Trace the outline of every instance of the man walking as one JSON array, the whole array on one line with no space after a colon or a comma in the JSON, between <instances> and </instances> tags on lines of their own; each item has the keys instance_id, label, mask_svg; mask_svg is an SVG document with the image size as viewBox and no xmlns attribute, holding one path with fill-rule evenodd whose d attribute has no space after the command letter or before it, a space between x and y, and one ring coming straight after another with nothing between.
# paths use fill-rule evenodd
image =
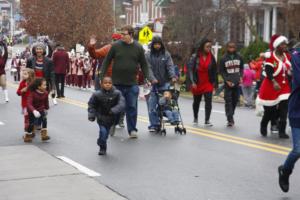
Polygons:
<instances>
[{"instance_id":1,"label":"man walking","mask_svg":"<svg viewBox=\"0 0 300 200\"><path fill-rule=\"evenodd\" d=\"M149 81L149 71L148 67L144 53L143 47L137 42L133 40L134 30L131 26L125 26L121 29L122 33L122 40L115 42L112 46L108 54L103 63L102 69L100 75L100 81L104 77L112 61L113 61L112 70L112 77L113 83L117 89L121 91L125 99L126 107L125 111L126 115L127 128L130 138L137 138L137 130L136 126L137 120L137 105L139 90L138 86L137 81L138 68L141 67L142 72L145 78Z\"/></svg>"},{"instance_id":2,"label":"man walking","mask_svg":"<svg viewBox=\"0 0 300 200\"><path fill-rule=\"evenodd\" d=\"M70 62L68 53L65 50L63 46L59 45L58 44L56 50L53 55L53 59L55 75L55 82L57 93L57 98L64 98L64 92L65 78L67 71L68 71Z\"/></svg>"},{"instance_id":3,"label":"man walking","mask_svg":"<svg viewBox=\"0 0 300 200\"><path fill-rule=\"evenodd\" d=\"M225 98L225 110L227 118L228 123L227 124L228 128L234 126L234 114L239 98L239 86L242 81L243 73L243 61L240 55L237 54L236 49L236 44L233 42L228 42L226 48L227 48L227 52L226 53L223 57L220 62L220 71L224 81L225 87L224 100Z\"/></svg>"}]
</instances>

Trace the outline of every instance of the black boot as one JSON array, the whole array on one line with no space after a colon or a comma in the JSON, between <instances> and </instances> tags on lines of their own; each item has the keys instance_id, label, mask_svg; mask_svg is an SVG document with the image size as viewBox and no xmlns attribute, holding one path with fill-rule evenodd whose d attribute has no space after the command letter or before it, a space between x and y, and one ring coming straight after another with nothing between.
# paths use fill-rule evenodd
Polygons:
<instances>
[{"instance_id":1,"label":"black boot","mask_svg":"<svg viewBox=\"0 0 300 200\"><path fill-rule=\"evenodd\" d=\"M267 127L266 126L262 126L261 124L260 128L260 132L263 137L266 137L267 135Z\"/></svg>"},{"instance_id":2,"label":"black boot","mask_svg":"<svg viewBox=\"0 0 300 200\"><path fill-rule=\"evenodd\" d=\"M100 149L98 155L106 155L106 149L107 149L106 145L100 145Z\"/></svg>"},{"instance_id":3,"label":"black boot","mask_svg":"<svg viewBox=\"0 0 300 200\"><path fill-rule=\"evenodd\" d=\"M286 139L290 138L289 137L286 133L286 122L279 121L278 125L279 124L278 128L279 130L279 138Z\"/></svg>"},{"instance_id":4,"label":"black boot","mask_svg":"<svg viewBox=\"0 0 300 200\"><path fill-rule=\"evenodd\" d=\"M290 176L292 172L290 171L284 170L283 166L282 165L278 167L279 179L279 185L282 191L284 192L288 192L289 190L289 176Z\"/></svg>"}]
</instances>

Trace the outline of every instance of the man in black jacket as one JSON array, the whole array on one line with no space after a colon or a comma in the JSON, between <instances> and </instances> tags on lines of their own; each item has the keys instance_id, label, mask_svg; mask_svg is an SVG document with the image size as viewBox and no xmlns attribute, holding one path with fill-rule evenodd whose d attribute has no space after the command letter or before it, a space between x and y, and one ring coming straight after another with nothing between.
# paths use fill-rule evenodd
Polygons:
<instances>
[{"instance_id":1,"label":"man in black jacket","mask_svg":"<svg viewBox=\"0 0 300 200\"><path fill-rule=\"evenodd\" d=\"M219 69L224 81L225 87L224 100L225 98L225 110L227 118L228 123L227 124L228 128L234 126L234 118L233 118L235 110L236 107L239 99L239 86L242 80L243 74L243 62L242 58L236 51L236 44L233 42L229 42L226 46L227 50L226 54L223 57L220 62L220 64Z\"/></svg>"}]
</instances>

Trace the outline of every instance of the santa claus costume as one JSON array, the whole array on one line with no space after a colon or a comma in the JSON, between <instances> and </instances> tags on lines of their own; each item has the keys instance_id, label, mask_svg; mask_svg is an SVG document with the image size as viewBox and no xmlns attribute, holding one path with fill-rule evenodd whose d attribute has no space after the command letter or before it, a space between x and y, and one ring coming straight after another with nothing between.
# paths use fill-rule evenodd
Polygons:
<instances>
[{"instance_id":1,"label":"santa claus costume","mask_svg":"<svg viewBox=\"0 0 300 200\"><path fill-rule=\"evenodd\" d=\"M267 133L267 126L269 121L273 122L277 120L277 115L279 119L278 123L279 135L280 138L289 138L285 131L286 127L287 116L288 106L288 99L291 91L288 77L291 72L291 68L290 57L286 50L288 41L286 37L282 36L274 35L271 40L271 51L270 55L266 59L264 65L264 73L266 77L263 81L259 91L259 94L257 98L257 103L264 106L264 115L261 122L261 134L266 137Z\"/></svg>"}]
</instances>

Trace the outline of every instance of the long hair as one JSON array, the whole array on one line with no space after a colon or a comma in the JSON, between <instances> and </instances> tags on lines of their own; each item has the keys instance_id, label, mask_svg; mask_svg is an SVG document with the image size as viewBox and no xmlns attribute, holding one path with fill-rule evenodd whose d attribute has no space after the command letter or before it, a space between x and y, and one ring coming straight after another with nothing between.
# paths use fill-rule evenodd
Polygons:
<instances>
[{"instance_id":1,"label":"long hair","mask_svg":"<svg viewBox=\"0 0 300 200\"><path fill-rule=\"evenodd\" d=\"M30 91L32 91L32 92L36 90L41 86L44 81L46 81L46 79L44 78L36 78L29 87Z\"/></svg>"},{"instance_id":2,"label":"long hair","mask_svg":"<svg viewBox=\"0 0 300 200\"><path fill-rule=\"evenodd\" d=\"M197 53L196 54L200 52L200 53L204 53L204 50L205 44L209 43L213 42L212 41L206 38L204 38L199 41L197 43L194 50L196 51L193 53Z\"/></svg>"},{"instance_id":3,"label":"long hair","mask_svg":"<svg viewBox=\"0 0 300 200\"><path fill-rule=\"evenodd\" d=\"M22 70L28 73L28 79L25 81L29 84L28 85L32 84L32 82L33 82L35 78L35 74L34 70L29 68L26 68Z\"/></svg>"}]
</instances>

